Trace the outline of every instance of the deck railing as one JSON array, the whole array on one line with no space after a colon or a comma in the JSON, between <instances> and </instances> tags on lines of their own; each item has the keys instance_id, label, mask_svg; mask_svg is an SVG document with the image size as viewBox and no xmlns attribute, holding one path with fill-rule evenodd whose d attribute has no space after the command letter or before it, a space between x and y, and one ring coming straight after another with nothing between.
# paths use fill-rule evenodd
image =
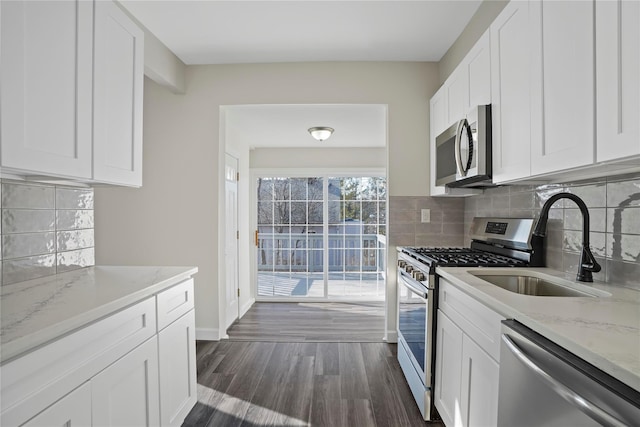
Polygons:
<instances>
[{"instance_id":1,"label":"deck railing","mask_svg":"<svg viewBox=\"0 0 640 427\"><path fill-rule=\"evenodd\" d=\"M257 259L259 272L322 272L324 249L323 235L302 233L296 234L260 233L258 241L258 254ZM328 234L328 272L385 272L386 236L378 234Z\"/></svg>"}]
</instances>

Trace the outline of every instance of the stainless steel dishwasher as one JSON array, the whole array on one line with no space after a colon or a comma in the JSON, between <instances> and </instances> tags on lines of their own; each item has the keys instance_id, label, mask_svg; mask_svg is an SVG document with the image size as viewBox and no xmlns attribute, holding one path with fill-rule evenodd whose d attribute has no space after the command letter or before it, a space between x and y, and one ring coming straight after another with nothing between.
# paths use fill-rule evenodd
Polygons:
<instances>
[{"instance_id":1,"label":"stainless steel dishwasher","mask_svg":"<svg viewBox=\"0 0 640 427\"><path fill-rule=\"evenodd\" d=\"M637 426L640 422L640 393L523 325L513 320L502 321L502 340L501 344L498 410L498 425L506 427L531 426L543 426L580 427L604 425L609 426Z\"/></svg>"}]
</instances>

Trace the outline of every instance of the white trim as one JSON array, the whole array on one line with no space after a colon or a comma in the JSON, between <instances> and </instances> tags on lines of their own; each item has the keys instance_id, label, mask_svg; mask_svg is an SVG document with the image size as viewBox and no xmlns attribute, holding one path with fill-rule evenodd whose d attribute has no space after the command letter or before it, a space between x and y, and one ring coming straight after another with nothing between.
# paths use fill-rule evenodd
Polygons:
<instances>
[{"instance_id":1,"label":"white trim","mask_svg":"<svg viewBox=\"0 0 640 427\"><path fill-rule=\"evenodd\" d=\"M250 298L245 304L240 307L239 312L239 318L242 318L253 305L256 301L256 299L254 298Z\"/></svg>"},{"instance_id":2,"label":"white trim","mask_svg":"<svg viewBox=\"0 0 640 427\"><path fill-rule=\"evenodd\" d=\"M196 328L196 340L211 341L220 341L220 334L219 329L211 328Z\"/></svg>"},{"instance_id":3,"label":"white trim","mask_svg":"<svg viewBox=\"0 0 640 427\"><path fill-rule=\"evenodd\" d=\"M387 330L385 335L384 340L385 341L389 343L397 343L398 341L398 335L397 331L391 331Z\"/></svg>"}]
</instances>

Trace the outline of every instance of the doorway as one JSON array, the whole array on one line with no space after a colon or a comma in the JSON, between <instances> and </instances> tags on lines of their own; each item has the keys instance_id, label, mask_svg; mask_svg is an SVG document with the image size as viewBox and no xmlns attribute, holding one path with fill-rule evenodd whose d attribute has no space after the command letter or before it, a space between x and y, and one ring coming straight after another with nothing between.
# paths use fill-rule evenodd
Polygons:
<instances>
[{"instance_id":1,"label":"doorway","mask_svg":"<svg viewBox=\"0 0 640 427\"><path fill-rule=\"evenodd\" d=\"M309 301L341 300L346 301L383 301L385 296L386 224L386 177L328 174L309 176L287 176L265 175L256 177L255 184L256 204L256 286L256 300Z\"/></svg>"}]
</instances>

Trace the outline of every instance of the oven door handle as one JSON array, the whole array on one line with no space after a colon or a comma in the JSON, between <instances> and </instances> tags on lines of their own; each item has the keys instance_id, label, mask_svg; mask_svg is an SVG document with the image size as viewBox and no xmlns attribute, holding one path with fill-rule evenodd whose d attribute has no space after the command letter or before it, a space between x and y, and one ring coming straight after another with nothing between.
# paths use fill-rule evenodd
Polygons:
<instances>
[{"instance_id":1,"label":"oven door handle","mask_svg":"<svg viewBox=\"0 0 640 427\"><path fill-rule=\"evenodd\" d=\"M558 395L568 403L602 425L621 427L626 425L610 414L575 392L564 384L553 377L526 355L522 349L508 336L503 333L502 340L508 350L523 364L534 373Z\"/></svg>"},{"instance_id":2,"label":"oven door handle","mask_svg":"<svg viewBox=\"0 0 640 427\"><path fill-rule=\"evenodd\" d=\"M422 298L426 300L428 297L427 291L423 288L424 289L421 289L410 281L405 279L409 278L409 279L413 280L408 274L403 271L400 271L401 275L402 283L405 286L412 292Z\"/></svg>"}]
</instances>

